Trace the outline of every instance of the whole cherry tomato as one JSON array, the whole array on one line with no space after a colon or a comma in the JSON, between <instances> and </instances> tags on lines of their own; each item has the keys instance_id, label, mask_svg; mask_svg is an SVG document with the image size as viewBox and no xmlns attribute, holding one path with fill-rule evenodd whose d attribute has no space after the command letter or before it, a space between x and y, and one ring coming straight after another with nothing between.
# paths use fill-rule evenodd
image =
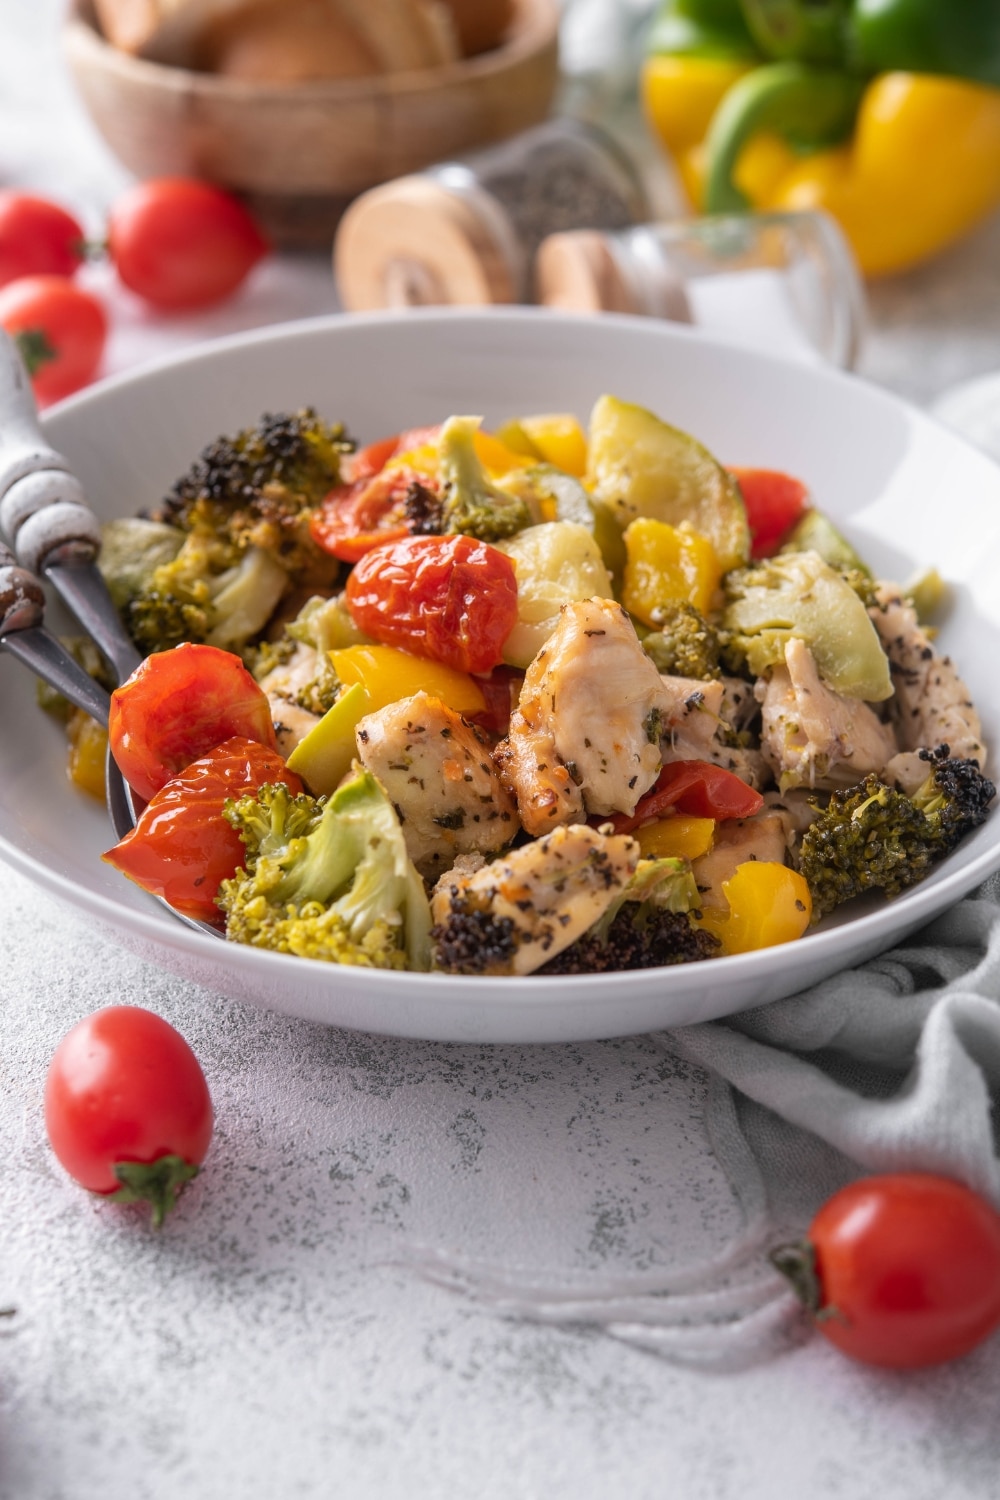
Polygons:
<instances>
[{"instance_id":1,"label":"whole cherry tomato","mask_svg":"<svg viewBox=\"0 0 1000 1500\"><path fill-rule=\"evenodd\" d=\"M737 480L745 503L752 542L751 557L759 559L774 555L788 533L808 508L809 491L801 481L779 471L749 468L731 468L731 472Z\"/></svg>"},{"instance_id":2,"label":"whole cherry tomato","mask_svg":"<svg viewBox=\"0 0 1000 1500\"><path fill-rule=\"evenodd\" d=\"M864 1178L835 1194L816 1214L803 1245L785 1247L772 1253L773 1262L790 1278L825 1338L861 1363L890 1368L914 1368L946 1362L968 1353L1000 1325L1000 1215L984 1200L959 1182L929 1174L905 1173Z\"/></svg>"},{"instance_id":3,"label":"whole cherry tomato","mask_svg":"<svg viewBox=\"0 0 1000 1500\"><path fill-rule=\"evenodd\" d=\"M61 275L32 275L12 281L0 289L0 325L15 338L27 366L34 392L40 403L59 399L86 384L98 371L106 340L108 321L103 306L97 298Z\"/></svg>"},{"instance_id":4,"label":"whole cherry tomato","mask_svg":"<svg viewBox=\"0 0 1000 1500\"><path fill-rule=\"evenodd\" d=\"M617 814L597 821L613 823L616 834L629 834L643 824L660 818L671 809L691 816L719 820L750 817L763 807L763 797L739 777L722 767L704 761L680 760L664 765L653 788L641 798L632 814Z\"/></svg>"},{"instance_id":5,"label":"whole cherry tomato","mask_svg":"<svg viewBox=\"0 0 1000 1500\"><path fill-rule=\"evenodd\" d=\"M296 795L303 790L300 779L287 769L281 755L254 741L233 736L193 762L158 791L138 816L135 828L102 858L144 889L165 900L180 913L210 923L220 923L220 913L215 901L221 881L232 877L244 861L244 847L240 837L221 814L225 800L256 791L266 783L285 782Z\"/></svg>"},{"instance_id":6,"label":"whole cherry tomato","mask_svg":"<svg viewBox=\"0 0 1000 1500\"><path fill-rule=\"evenodd\" d=\"M127 681L112 694L108 728L110 749L125 779L138 795L148 801L175 775L222 742L235 736L254 740L271 750L278 749L268 699L238 656L209 645L186 643L146 658Z\"/></svg>"},{"instance_id":7,"label":"whole cherry tomato","mask_svg":"<svg viewBox=\"0 0 1000 1500\"><path fill-rule=\"evenodd\" d=\"M348 578L346 589L347 607L358 627L376 640L470 673L486 673L501 662L503 645L517 619L516 575L509 557L485 543L461 534L444 536L415 536L384 543L365 554Z\"/></svg>"},{"instance_id":8,"label":"whole cherry tomato","mask_svg":"<svg viewBox=\"0 0 1000 1500\"><path fill-rule=\"evenodd\" d=\"M91 1192L125 1201L146 1200L152 1204L154 1224L159 1225L176 1200L180 1188L197 1173L207 1153L213 1130L212 1107L206 1080L194 1053L181 1035L157 1015L138 1007L112 1006L83 1019L66 1035L53 1056L46 1080L44 1098L46 1130L55 1155L69 1174Z\"/></svg>"},{"instance_id":9,"label":"whole cherry tomato","mask_svg":"<svg viewBox=\"0 0 1000 1500\"><path fill-rule=\"evenodd\" d=\"M246 207L233 196L205 182L182 178L161 178L135 184L112 208L108 229L108 250L123 283L155 307L167 311L191 310L207 306L230 296L267 252L269 245Z\"/></svg>"},{"instance_id":10,"label":"whole cherry tomato","mask_svg":"<svg viewBox=\"0 0 1000 1500\"><path fill-rule=\"evenodd\" d=\"M79 222L63 208L43 198L14 190L0 191L0 287L20 277L43 274L71 277L85 258L85 234Z\"/></svg>"}]
</instances>

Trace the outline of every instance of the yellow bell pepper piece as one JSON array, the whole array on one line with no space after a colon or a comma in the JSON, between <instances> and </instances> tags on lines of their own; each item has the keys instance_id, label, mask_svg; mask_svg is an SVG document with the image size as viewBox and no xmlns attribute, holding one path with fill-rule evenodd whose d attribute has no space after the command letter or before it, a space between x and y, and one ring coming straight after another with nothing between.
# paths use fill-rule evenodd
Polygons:
<instances>
[{"instance_id":1,"label":"yellow bell pepper piece","mask_svg":"<svg viewBox=\"0 0 1000 1500\"><path fill-rule=\"evenodd\" d=\"M750 194L755 208L788 211L821 209L833 214L845 232L862 269L868 276L898 272L929 258L973 228L1000 204L1000 89L953 78L889 72L875 78L864 94L851 143L802 158L764 192Z\"/></svg>"},{"instance_id":2,"label":"yellow bell pepper piece","mask_svg":"<svg viewBox=\"0 0 1000 1500\"><path fill-rule=\"evenodd\" d=\"M656 858L667 857L693 860L709 852L714 840L715 820L682 814L676 814L639 828L633 835L639 844L642 856L646 858Z\"/></svg>"},{"instance_id":3,"label":"yellow bell pepper piece","mask_svg":"<svg viewBox=\"0 0 1000 1500\"><path fill-rule=\"evenodd\" d=\"M641 101L646 119L654 133L667 148L692 207L701 208L704 180L703 141L716 108L732 84L754 66L753 62L739 59L687 56L655 55L645 59L640 78Z\"/></svg>"},{"instance_id":4,"label":"yellow bell pepper piece","mask_svg":"<svg viewBox=\"0 0 1000 1500\"><path fill-rule=\"evenodd\" d=\"M67 723L66 730L70 745L68 761L68 774L73 785L102 803L106 796L105 771L108 742L107 732L101 725L82 710L74 709Z\"/></svg>"},{"instance_id":5,"label":"yellow bell pepper piece","mask_svg":"<svg viewBox=\"0 0 1000 1500\"><path fill-rule=\"evenodd\" d=\"M722 569L712 543L684 523L679 527L648 517L639 517L623 532L626 553L621 600L628 611L647 625L656 625L656 610L666 604L688 602L703 614L708 614L722 575Z\"/></svg>"},{"instance_id":6,"label":"yellow bell pepper piece","mask_svg":"<svg viewBox=\"0 0 1000 1500\"><path fill-rule=\"evenodd\" d=\"M812 913L812 903L808 885L803 876L784 865L762 861L748 861L738 866L732 877L721 885L729 905L728 911L705 907L696 921L720 940L723 955L742 953L790 942L800 938L809 926Z\"/></svg>"},{"instance_id":7,"label":"yellow bell pepper piece","mask_svg":"<svg viewBox=\"0 0 1000 1500\"><path fill-rule=\"evenodd\" d=\"M346 685L359 683L368 695L372 712L422 691L440 699L450 708L461 714L475 714L487 708L483 693L470 675L385 645L359 645L329 652L330 659L341 682Z\"/></svg>"},{"instance_id":8,"label":"yellow bell pepper piece","mask_svg":"<svg viewBox=\"0 0 1000 1500\"><path fill-rule=\"evenodd\" d=\"M586 436L577 418L573 415L560 413L529 416L519 418L519 425L544 461L577 478L582 478L587 468L588 453Z\"/></svg>"}]
</instances>

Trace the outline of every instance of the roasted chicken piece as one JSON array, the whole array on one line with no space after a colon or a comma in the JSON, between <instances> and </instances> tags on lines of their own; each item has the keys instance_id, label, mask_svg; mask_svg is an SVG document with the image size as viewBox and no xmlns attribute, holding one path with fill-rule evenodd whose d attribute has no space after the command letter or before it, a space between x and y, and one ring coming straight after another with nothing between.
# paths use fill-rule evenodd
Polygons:
<instances>
[{"instance_id":1,"label":"roasted chicken piece","mask_svg":"<svg viewBox=\"0 0 1000 1500\"><path fill-rule=\"evenodd\" d=\"M762 751L782 789L798 786L833 788L851 786L870 772L881 773L898 748L891 726L882 722L872 708L862 701L841 696L823 683L808 645L794 636L786 644L784 665L776 666L757 686L762 708Z\"/></svg>"},{"instance_id":2,"label":"roasted chicken piece","mask_svg":"<svg viewBox=\"0 0 1000 1500\"><path fill-rule=\"evenodd\" d=\"M707 853L691 863L702 906L728 910L728 902L722 890L722 883L730 878L740 864L753 860L784 864L787 846L787 827L785 817L778 811L764 810L750 818L725 820L717 823L713 845Z\"/></svg>"},{"instance_id":3,"label":"roasted chicken piece","mask_svg":"<svg viewBox=\"0 0 1000 1500\"><path fill-rule=\"evenodd\" d=\"M379 781L398 810L409 857L424 876L433 879L452 866L457 856L475 851L493 854L506 847L520 828L514 802L501 783L486 744L475 728L440 700L422 692L368 715L359 722L356 733L359 760Z\"/></svg>"},{"instance_id":4,"label":"roasted chicken piece","mask_svg":"<svg viewBox=\"0 0 1000 1500\"><path fill-rule=\"evenodd\" d=\"M737 680L707 680L661 675L661 681L668 700L661 727L661 748L664 761L695 759L704 760L728 769L758 790L769 781L770 771L760 751L742 746L731 715L744 723L750 721L757 709L751 685Z\"/></svg>"},{"instance_id":5,"label":"roasted chicken piece","mask_svg":"<svg viewBox=\"0 0 1000 1500\"><path fill-rule=\"evenodd\" d=\"M509 736L493 752L505 784L516 798L523 826L533 837L589 816L633 811L640 797L652 786L661 768L660 732L670 699L651 660L644 654L626 612L611 600L593 598L564 605L556 629L527 670L517 707L512 715Z\"/></svg>"},{"instance_id":6,"label":"roasted chicken piece","mask_svg":"<svg viewBox=\"0 0 1000 1500\"><path fill-rule=\"evenodd\" d=\"M319 656L314 647L299 641L288 660L275 667L260 679L259 684L270 702L279 751L287 758L299 743L319 721L320 716L303 707L297 699L316 678L319 668Z\"/></svg>"},{"instance_id":7,"label":"roasted chicken piece","mask_svg":"<svg viewBox=\"0 0 1000 1500\"><path fill-rule=\"evenodd\" d=\"M967 689L948 657L939 655L918 623L915 609L902 598L897 584L880 584L877 591L878 604L869 611L888 657L894 690L893 708L900 753L887 764L888 775L911 794L927 779L928 765L913 752L947 743L951 757L976 760L981 770L986 770L986 748L982 738L980 718Z\"/></svg>"},{"instance_id":8,"label":"roasted chicken piece","mask_svg":"<svg viewBox=\"0 0 1000 1500\"><path fill-rule=\"evenodd\" d=\"M456 973L529 974L569 946L602 916L635 872L640 850L637 842L628 836L603 834L585 825L576 824L559 828L470 873L467 867L454 869L440 879L431 899L433 955L435 967Z\"/></svg>"}]
</instances>

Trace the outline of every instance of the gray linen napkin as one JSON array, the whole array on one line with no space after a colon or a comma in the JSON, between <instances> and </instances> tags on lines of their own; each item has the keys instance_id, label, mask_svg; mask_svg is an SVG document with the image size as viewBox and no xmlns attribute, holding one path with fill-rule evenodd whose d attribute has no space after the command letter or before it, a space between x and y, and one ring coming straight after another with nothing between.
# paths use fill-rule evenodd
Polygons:
<instances>
[{"instance_id":1,"label":"gray linen napkin","mask_svg":"<svg viewBox=\"0 0 1000 1500\"><path fill-rule=\"evenodd\" d=\"M658 1043L708 1071L706 1125L714 1152L727 1173L743 1210L744 1227L737 1239L704 1265L554 1283L423 1250L408 1258L423 1274L512 1316L601 1326L611 1335L684 1364L717 1369L741 1368L772 1356L804 1336L809 1327L788 1287L767 1261L767 1246L801 1236L818 1207L834 1190L863 1173L921 1169L959 1179L1000 1206L1000 1164L990 1091L1000 1083L1000 878L998 874L903 946L796 995L718 1022L664 1032Z\"/></svg>"}]
</instances>

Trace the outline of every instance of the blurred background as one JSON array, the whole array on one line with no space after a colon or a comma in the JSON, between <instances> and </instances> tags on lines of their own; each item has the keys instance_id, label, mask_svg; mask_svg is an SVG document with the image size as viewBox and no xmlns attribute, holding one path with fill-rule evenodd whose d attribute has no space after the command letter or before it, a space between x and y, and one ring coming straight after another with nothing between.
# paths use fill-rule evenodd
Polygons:
<instances>
[{"instance_id":1,"label":"blurred background","mask_svg":"<svg viewBox=\"0 0 1000 1500\"><path fill-rule=\"evenodd\" d=\"M764 74L774 59L717 28L739 5L639 0L566 0L558 9L558 62L545 33L548 4L498 6L499 28L475 56L431 64L423 79L413 71L327 82L286 76L278 109L272 82L256 83L261 64L235 0L215 45L228 74L140 59L104 36L116 2L0 0L0 186L50 197L76 216L91 241L103 240L111 211L139 176L184 172L221 160L225 188L241 188L230 157L240 129L232 97L266 126L267 149L245 147L257 165L280 145L267 169L290 193L245 193L274 245L231 296L197 309L163 311L127 289L106 257L89 260L77 278L108 311L107 339L97 373L110 373L215 334L362 305L459 299L471 235L478 300L543 300L681 317L775 346L774 297L749 309L739 282L714 283L715 297L701 297L705 274L768 268L791 286L806 354L844 364L924 405L1000 364L1000 217L1000 118L993 120L1000 94L957 52L943 53L942 99L899 100L898 141L884 133L875 144L894 189L879 195L877 178L845 190L836 153L858 165L868 103L856 78L824 105L816 78L834 71L823 61L812 77L805 125L801 99L743 111L754 146L714 194L729 207L745 208L750 177L760 207L838 209L850 260L830 269L831 246L773 237L762 246L752 222L727 239L697 226L709 121L727 90ZM289 123L303 100L325 112L337 90L351 94L353 115L336 126L347 189L332 180L327 205L340 214L366 176L392 188L346 225L337 283L330 262L336 220L306 212L292 178L325 147L315 123ZM570 164L521 151L522 129L569 117L598 127L617 164L598 163L600 202L573 137ZM464 155L463 134L508 140L509 154L461 178L429 165ZM951 180L975 183L974 201L953 203L935 182L930 138L944 138ZM979 129L981 160L963 158L963 109L981 112L966 123ZM395 47L401 5L353 6L345 14L393 18ZM420 253L439 234L450 240L444 263L421 268ZM548 204L541 220L526 227L525 184ZM842 319L850 299L854 340L828 326L831 303ZM539 292L538 245L553 230L567 238L546 252ZM628 239L639 220L657 225L657 235ZM872 64L864 88L881 86L882 72ZM198 5L146 7L175 15ZM222 77L224 107L210 94ZM892 43L907 62L906 35ZM391 270L372 280L381 255ZM481 23L492 6L471 7ZM411 184L398 201L398 178Z\"/></svg>"}]
</instances>

